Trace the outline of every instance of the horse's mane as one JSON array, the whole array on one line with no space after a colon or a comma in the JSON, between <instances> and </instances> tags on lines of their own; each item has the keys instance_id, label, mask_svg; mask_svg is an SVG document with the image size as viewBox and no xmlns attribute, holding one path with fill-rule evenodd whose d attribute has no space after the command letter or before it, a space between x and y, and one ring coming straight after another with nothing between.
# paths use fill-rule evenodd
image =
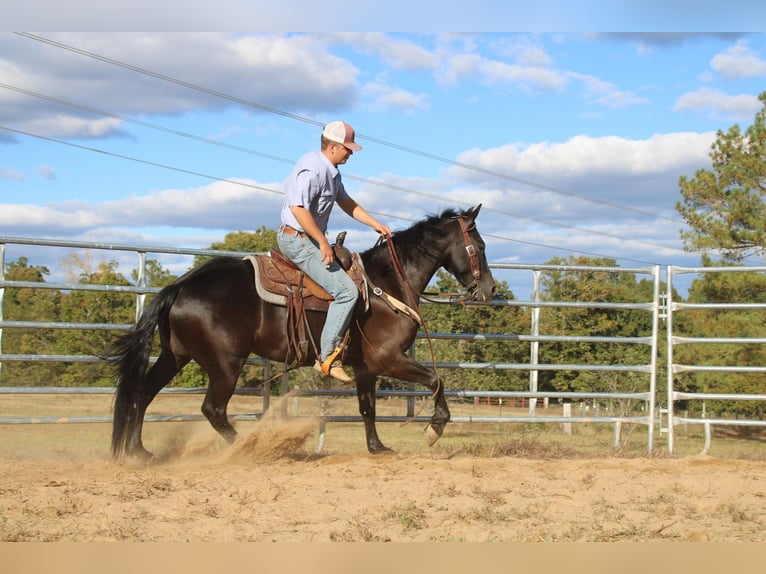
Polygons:
<instances>
[{"instance_id":1,"label":"horse's mane","mask_svg":"<svg viewBox=\"0 0 766 574\"><path fill-rule=\"evenodd\" d=\"M441 249L439 240L445 237L444 222L464 215L466 211L460 211L453 208L448 208L438 215L430 215L406 229L394 232L391 237L403 266L412 261L416 266L418 260L430 259L427 247L433 247L435 251ZM380 271L386 272L393 269L387 245L383 244L369 249L361 254L365 266L371 266Z\"/></svg>"}]
</instances>

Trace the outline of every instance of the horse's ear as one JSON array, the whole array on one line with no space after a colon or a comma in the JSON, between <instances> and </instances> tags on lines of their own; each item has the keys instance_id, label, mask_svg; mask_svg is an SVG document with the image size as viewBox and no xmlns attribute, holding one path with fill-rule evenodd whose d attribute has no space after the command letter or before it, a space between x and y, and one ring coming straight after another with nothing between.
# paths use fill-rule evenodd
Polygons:
<instances>
[{"instance_id":1,"label":"horse's ear","mask_svg":"<svg viewBox=\"0 0 766 574\"><path fill-rule=\"evenodd\" d=\"M478 204L477 206L473 208L468 210L469 211L465 214L473 220L475 220L478 215L480 210L482 206L482 204Z\"/></svg>"}]
</instances>

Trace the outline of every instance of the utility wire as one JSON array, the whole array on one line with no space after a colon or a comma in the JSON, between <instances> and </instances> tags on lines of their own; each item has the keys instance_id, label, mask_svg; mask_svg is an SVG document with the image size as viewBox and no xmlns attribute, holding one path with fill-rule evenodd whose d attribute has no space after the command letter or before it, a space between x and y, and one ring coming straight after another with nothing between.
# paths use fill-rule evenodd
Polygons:
<instances>
[{"instance_id":1,"label":"utility wire","mask_svg":"<svg viewBox=\"0 0 766 574\"><path fill-rule=\"evenodd\" d=\"M58 139L0 125L0 129L12 133L63 145L112 157L195 176L211 180L229 183L276 194L284 195L283 190L277 190L240 181L216 176L200 172L121 154ZM604 258L611 258L643 264L654 264L654 262L649 262L622 257L615 257L558 246L553 246L491 234L483 234L487 238L491 237L502 240L559 251L564 251L577 254L588 255ZM416 220L395 215L373 211L372 213L390 218L413 222ZM642 242L639 240L634 240L618 237L618 239L629 241Z\"/></svg>"},{"instance_id":2,"label":"utility wire","mask_svg":"<svg viewBox=\"0 0 766 574\"><path fill-rule=\"evenodd\" d=\"M294 164L293 160L226 143L147 122L58 98L41 94L6 84L0 82L0 87L52 102L127 122L206 143L219 146L289 164ZM624 241L640 242L665 249L681 251L681 249L653 242L629 238L614 234L586 229L571 225L536 217L521 215L487 206L487 210L504 216L527 220L546 225L614 238ZM346 173L346 177L357 181L435 200L442 200L440 196L410 189L376 180L372 180ZM456 203L463 205L470 205L457 199ZM102 150L97 150L103 153L109 153ZM93 150L96 148L85 148Z\"/></svg>"},{"instance_id":3,"label":"utility wire","mask_svg":"<svg viewBox=\"0 0 766 574\"><path fill-rule=\"evenodd\" d=\"M242 152L281 162L292 163L292 160L268 154L247 148L230 144L190 133L170 128L97 108L42 94L0 82L0 87L47 101L115 119L170 134Z\"/></svg>"},{"instance_id":4,"label":"utility wire","mask_svg":"<svg viewBox=\"0 0 766 574\"><path fill-rule=\"evenodd\" d=\"M284 195L283 191L247 183L240 181L215 176L183 168L171 166L148 160L138 158L70 142L50 137L32 133L0 125L0 129L13 133L43 140L113 157L170 170L195 176L212 180L230 183L259 190Z\"/></svg>"},{"instance_id":5,"label":"utility wire","mask_svg":"<svg viewBox=\"0 0 766 574\"><path fill-rule=\"evenodd\" d=\"M42 94L0 82L0 87L37 98L96 114L114 118L119 120L209 144L215 145L289 164L293 164L295 160L285 158L234 145L144 121L55 97ZM619 239L625 241L642 241L614 234L582 228L572 225L526 215L520 215L496 208L486 207L490 211L504 216L532 221L553 227L557 227ZM431 199L442 200L440 196L357 176L350 174L346 174L347 178L365 183ZM645 241L643 242L653 246L679 251L683 251L675 247ZM464 205L469 204L458 200L457 203Z\"/></svg>"},{"instance_id":6,"label":"utility wire","mask_svg":"<svg viewBox=\"0 0 766 574\"><path fill-rule=\"evenodd\" d=\"M217 97L263 111L321 127L323 123L306 117L254 102L176 78L81 49L31 33L15 32L15 34L109 64ZM647 211L563 190L550 186L461 162L359 133L356 137L381 145L472 171L570 197L620 210L634 213L653 218L678 223L678 220Z\"/></svg>"}]
</instances>

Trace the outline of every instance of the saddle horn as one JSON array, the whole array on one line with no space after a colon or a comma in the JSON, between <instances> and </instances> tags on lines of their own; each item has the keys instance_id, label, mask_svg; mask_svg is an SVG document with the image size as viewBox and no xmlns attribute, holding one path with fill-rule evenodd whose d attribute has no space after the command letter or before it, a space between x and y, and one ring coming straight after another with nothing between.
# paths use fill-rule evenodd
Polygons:
<instances>
[{"instance_id":1,"label":"saddle horn","mask_svg":"<svg viewBox=\"0 0 766 574\"><path fill-rule=\"evenodd\" d=\"M336 236L336 242L333 247L336 258L343 269L346 270L350 269L352 262L352 256L350 250L343 245L347 232L343 231Z\"/></svg>"}]
</instances>

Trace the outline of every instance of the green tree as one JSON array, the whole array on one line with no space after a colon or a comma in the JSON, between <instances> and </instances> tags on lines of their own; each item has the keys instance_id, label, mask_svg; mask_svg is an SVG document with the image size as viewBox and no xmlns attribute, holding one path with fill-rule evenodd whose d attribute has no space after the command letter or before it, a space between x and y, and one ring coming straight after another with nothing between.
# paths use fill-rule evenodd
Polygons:
<instances>
[{"instance_id":1,"label":"green tree","mask_svg":"<svg viewBox=\"0 0 766 574\"><path fill-rule=\"evenodd\" d=\"M465 334L529 334L529 312L513 306L463 305L458 303L444 304L425 304L420 307L430 333ZM432 341L436 362L511 363L527 362L529 358L529 343L516 341L495 341L484 339L471 340L459 339L436 340ZM480 370L469 369L447 370L441 373L450 389L499 390L522 390L528 387L528 376L525 372L487 368ZM442 270L438 270L434 287L427 289L445 296L459 294L463 290L454 277ZM426 339L417 339L415 348L418 360L428 362L431 358L431 347ZM505 282L498 282L497 287L499 296L511 301L514 296Z\"/></svg>"},{"instance_id":2,"label":"green tree","mask_svg":"<svg viewBox=\"0 0 766 574\"><path fill-rule=\"evenodd\" d=\"M222 242L213 243L209 248L215 250L251 253L266 252L277 246L277 231L262 226L260 229L254 232L240 231L232 232L227 234ZM194 264L195 266L210 257L208 256L196 256Z\"/></svg>"},{"instance_id":3,"label":"green tree","mask_svg":"<svg viewBox=\"0 0 766 574\"><path fill-rule=\"evenodd\" d=\"M763 310L757 309L689 309L675 315L679 320L674 319L675 331L680 336L707 338L763 338L766 334L764 329ZM766 275L754 272L712 272L703 274L691 284L688 297L688 303L766 303ZM674 352L674 362L678 364L740 366L766 366L766 347L762 344L699 343L679 346ZM679 391L736 394L763 394L766 387L766 374L755 372L729 373L703 372L680 373L676 378L676 386ZM760 402L736 401L706 401L708 416L764 418L764 404ZM700 401L689 401L687 407L698 414L702 404ZM704 256L703 264L709 266L713 263Z\"/></svg>"},{"instance_id":4,"label":"green tree","mask_svg":"<svg viewBox=\"0 0 766 574\"><path fill-rule=\"evenodd\" d=\"M170 284L175 281L176 276L170 273L170 271L162 267L159 261L155 259L147 259L145 263L145 269L144 269L146 285L150 287L163 287ZM138 280L138 270L134 269L130 274L134 284L137 284Z\"/></svg>"},{"instance_id":5,"label":"green tree","mask_svg":"<svg viewBox=\"0 0 766 574\"><path fill-rule=\"evenodd\" d=\"M545 301L627 303L652 301L653 285L650 280L638 281L632 272L593 269L575 270L545 271L541 281L541 298ZM589 307L554 307L541 309L540 334L547 335L616 337L648 337L652 330L652 313L638 309ZM541 362L559 364L625 365L648 365L651 360L651 346L629 343L587 342L540 343ZM547 388L559 391L604 392L628 392L648 389L648 377L645 373L614 371L574 371L563 370L541 372L539 379L540 390ZM616 268L616 262L608 258L571 257L565 260L556 257L548 263L555 265ZM620 408L625 411L631 406L623 403Z\"/></svg>"},{"instance_id":6,"label":"green tree","mask_svg":"<svg viewBox=\"0 0 766 574\"><path fill-rule=\"evenodd\" d=\"M6 288L3 305L3 317L9 321L57 322L59 313L60 292L52 289L18 288ZM4 361L2 367L2 385L7 386L35 386L49 384L56 384L63 369L62 365L53 362L37 361ZM55 349L56 331L52 329L36 329L8 328L3 330L2 351L6 354L25 354L36 355L53 354ZM17 261L6 264L5 277L8 281L43 283L50 270L43 266L32 266L26 257L20 257Z\"/></svg>"},{"instance_id":7,"label":"green tree","mask_svg":"<svg viewBox=\"0 0 766 574\"><path fill-rule=\"evenodd\" d=\"M766 91L758 96L764 107L756 114L754 123L743 132L739 125L734 125L726 132L719 130L711 151L712 169L698 169L692 179L682 176L679 180L682 198L677 204L677 209L691 229L680 232L686 248L690 251L720 250L726 260L739 261L753 254L762 255L766 247L766 205L763 200L766 187Z\"/></svg>"},{"instance_id":8,"label":"green tree","mask_svg":"<svg viewBox=\"0 0 766 574\"><path fill-rule=\"evenodd\" d=\"M73 290L61 296L60 316L62 321L76 323L107 324L117 325L132 324L135 320L135 295L130 293L118 293L106 291ZM73 253L66 262L70 265L70 274L77 273L75 266L80 266L76 283L83 284L126 286L131 284L118 270L118 263L114 261L102 261L94 268L89 253L83 259ZM59 354L100 356L111 343L111 335L109 331L101 330L78 330L63 331L57 340ZM75 386L112 384L112 374L104 363L76 363L68 364L61 378L61 384Z\"/></svg>"}]
</instances>

